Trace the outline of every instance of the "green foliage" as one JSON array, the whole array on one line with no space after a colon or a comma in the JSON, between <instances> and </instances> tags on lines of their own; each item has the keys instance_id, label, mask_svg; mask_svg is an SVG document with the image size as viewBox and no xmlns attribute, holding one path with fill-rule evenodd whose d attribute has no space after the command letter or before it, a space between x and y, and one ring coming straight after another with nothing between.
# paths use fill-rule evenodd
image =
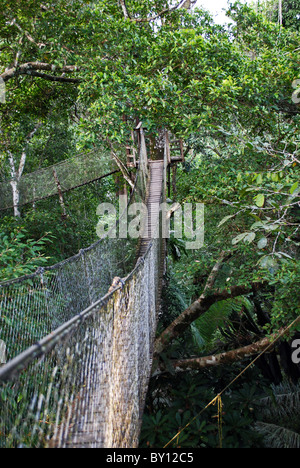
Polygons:
<instances>
[{"instance_id":1,"label":"green foliage","mask_svg":"<svg viewBox=\"0 0 300 468\"><path fill-rule=\"evenodd\" d=\"M201 344L200 349L207 351L216 345L216 340L221 338L218 330L227 326L227 337L231 323L234 330L234 325L235 317L241 317L244 312L253 323L255 319L251 317L253 313L253 304L245 297L242 296L237 298L220 301L211 306L207 312L207 313L202 316L195 321L192 326L192 332L196 340L196 343Z\"/></svg>"},{"instance_id":2,"label":"green foliage","mask_svg":"<svg viewBox=\"0 0 300 468\"><path fill-rule=\"evenodd\" d=\"M282 3L282 23L283 27L288 28L292 30L299 31L300 29L299 6L297 0L284 0ZM255 8L259 10L267 19L275 23L279 23L279 4L278 0L268 0L262 3L257 0L254 2L256 3Z\"/></svg>"},{"instance_id":3,"label":"green foliage","mask_svg":"<svg viewBox=\"0 0 300 468\"><path fill-rule=\"evenodd\" d=\"M0 231L0 280L4 281L32 273L39 267L45 264L49 259L49 257L45 257L43 253L45 242L51 242L50 238L45 236L37 241L30 239L26 239L26 231L23 229L14 229L9 235Z\"/></svg>"},{"instance_id":4,"label":"green foliage","mask_svg":"<svg viewBox=\"0 0 300 468\"><path fill-rule=\"evenodd\" d=\"M168 241L168 251L174 262L178 261L181 259L182 255L187 255L187 251L185 247L186 245L185 241L182 239L178 239L174 237L171 237Z\"/></svg>"},{"instance_id":5,"label":"green foliage","mask_svg":"<svg viewBox=\"0 0 300 468\"><path fill-rule=\"evenodd\" d=\"M271 322L265 327L269 333L299 316L299 108L292 101L292 82L299 77L299 23L296 0L283 1L284 28L278 26L276 10L259 12L237 3L228 9L234 24L227 28L215 25L209 15L200 9L190 13L183 8L162 14L167 2L160 0L127 0L128 19L124 17L120 2L108 0L89 2L78 0L58 0L54 4L31 0L3 0L0 7L0 73L28 62L43 63L52 66L46 72L57 78L80 78L80 83L50 81L40 76L17 74L6 83L6 104L0 104L0 172L2 178L10 178L9 154L13 155L17 168L23 151L27 155L25 173L60 161L80 150L93 148L105 139L125 144L137 121L142 121L148 136L157 135L159 129L165 127L184 139L192 151L178 171L177 202L205 202L205 246L198 252L185 252L180 241L171 239L169 243L169 261L174 273L164 294L164 314L159 330L164 327L201 294L208 275L222 249L232 250L233 258L220 269L216 287L223 289L232 285L264 280L269 285L259 298L265 305ZM62 220L58 199L46 200L24 209L22 220L1 219L0 281L33 272L39 266L60 261L96 240L96 207L102 200L115 199L114 181L110 180L74 191L64 196L69 218ZM142 445L161 447L200 411L240 369L234 366L203 374L163 375L151 384L142 437ZM252 301L243 298L217 304L169 349L164 359L192 354L222 338L226 346L240 343L235 327L247 324L248 339L255 333ZM223 447L253 447L258 443L256 434L250 427L257 415L252 403L263 391L259 374L252 372L232 393L224 395ZM219 445L216 407L211 409L180 435L174 446L215 447ZM66 65L76 67L70 75L60 70ZM38 126L37 132L29 138L30 133ZM150 15L158 19L146 22Z\"/></svg>"},{"instance_id":6,"label":"green foliage","mask_svg":"<svg viewBox=\"0 0 300 468\"><path fill-rule=\"evenodd\" d=\"M254 427L257 432L263 436L263 446L270 448L300 448L300 429L299 422L300 402L299 398L300 394L299 389L299 385L293 385L286 382L278 386L272 386L272 391L271 395L257 401L255 406L258 408L260 416Z\"/></svg>"},{"instance_id":7,"label":"green foliage","mask_svg":"<svg viewBox=\"0 0 300 468\"><path fill-rule=\"evenodd\" d=\"M193 135L188 141L194 153L190 155L189 171L181 170L179 174L178 195L180 201L197 202L205 203L205 250L194 255L195 260L188 258L185 265L187 274L195 278L197 269L194 262L198 262L198 268L207 271L208 254L216 260L215 251L219 251L220 247L233 251L232 270L228 275L228 283L266 280L275 291L272 316L277 327L285 324L297 317L299 309L298 292L288 300L290 288L293 292L299 283L299 184L299 165L297 161L298 116L289 119L271 112L265 119L265 136L257 135L249 120L250 128L242 128L238 119L228 128L221 127ZM270 122L277 115L277 126L272 130L268 127ZM280 300L283 290L286 294L286 300Z\"/></svg>"},{"instance_id":8,"label":"green foliage","mask_svg":"<svg viewBox=\"0 0 300 468\"><path fill-rule=\"evenodd\" d=\"M164 328L173 320L178 316L178 312L183 310L187 307L188 303L188 292L186 288L178 284L177 278L172 271L170 266L164 278L165 284L162 293L162 314L160 322L158 325L160 331Z\"/></svg>"},{"instance_id":9,"label":"green foliage","mask_svg":"<svg viewBox=\"0 0 300 468\"><path fill-rule=\"evenodd\" d=\"M217 406L212 406L203 411L206 406L216 395L216 381L224 384L229 376L232 369L223 369L219 372L190 373L179 376L165 375L151 383L144 416L140 443L140 447L146 447L150 448L163 447L179 432L181 432L167 448L218 448L221 442L223 448L255 448L260 447L261 436L252 427L258 415L254 406L255 400L265 394L264 383L262 379L259 385L259 378L256 371L252 371L252 376L248 375L248 379L252 378L252 385L245 381L238 384L231 393L225 394L222 398L223 407L222 422L222 437L219 430Z\"/></svg>"},{"instance_id":10,"label":"green foliage","mask_svg":"<svg viewBox=\"0 0 300 468\"><path fill-rule=\"evenodd\" d=\"M300 309L299 298L300 274L300 261L292 262L286 259L282 260L281 261L272 266L275 267L275 271L274 275L271 275L270 281L270 285L275 286L275 293L273 297L273 301L271 313L271 324L265 328L269 330L278 330L282 324L287 324L292 321L292 319L299 316Z\"/></svg>"}]
</instances>

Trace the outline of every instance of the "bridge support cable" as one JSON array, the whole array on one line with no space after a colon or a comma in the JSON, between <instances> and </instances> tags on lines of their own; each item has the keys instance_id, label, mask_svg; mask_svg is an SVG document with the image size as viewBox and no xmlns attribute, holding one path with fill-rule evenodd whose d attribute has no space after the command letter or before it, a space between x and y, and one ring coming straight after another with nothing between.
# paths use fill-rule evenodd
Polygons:
<instances>
[{"instance_id":1,"label":"bridge support cable","mask_svg":"<svg viewBox=\"0 0 300 468\"><path fill-rule=\"evenodd\" d=\"M128 448L137 447L144 405L151 371L154 339L158 317L165 249L164 242L160 235L160 218L158 215L156 226L152 226L154 235L146 239L147 243L131 273L123 274L136 256L137 242L130 239L103 239L71 259L18 280L0 284L1 325L0 339L6 343L9 360L0 370L0 447L20 447L65 448L69 447L100 448L105 447ZM154 163L161 167L154 178L154 166L150 164L151 176L149 181L146 147L141 132L140 159L136 187L129 203L145 200L147 185L151 200L151 193L163 201L165 197L166 156L161 163ZM107 294L108 288L112 281L112 273L120 278L115 289Z\"/></svg>"},{"instance_id":2,"label":"bridge support cable","mask_svg":"<svg viewBox=\"0 0 300 468\"><path fill-rule=\"evenodd\" d=\"M23 175L18 182L16 181L19 194L19 199L18 206L22 206L28 204L33 204L40 200L59 195L59 192L64 193L74 189L109 176L120 171L114 160L112 159L108 150L103 148L86 153L83 153L61 162L43 169ZM14 208L13 192L12 187L13 180L0 182L0 210L4 210ZM60 188L58 191L58 181Z\"/></svg>"}]
</instances>

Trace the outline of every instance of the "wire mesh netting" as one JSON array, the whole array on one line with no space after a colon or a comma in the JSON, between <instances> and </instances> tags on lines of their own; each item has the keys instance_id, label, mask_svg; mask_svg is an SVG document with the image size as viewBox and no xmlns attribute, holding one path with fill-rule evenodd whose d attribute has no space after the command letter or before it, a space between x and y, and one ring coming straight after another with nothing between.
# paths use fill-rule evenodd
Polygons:
<instances>
[{"instance_id":1,"label":"wire mesh netting","mask_svg":"<svg viewBox=\"0 0 300 468\"><path fill-rule=\"evenodd\" d=\"M77 314L106 294L114 276L123 277L131 268L136 254L135 241L126 239L103 239L90 248L83 250L72 258L53 267L41 269L36 273L21 280L0 284L0 305L1 309L0 326L0 339L6 343L6 349L7 359L11 359L28 347Z\"/></svg>"},{"instance_id":2,"label":"wire mesh netting","mask_svg":"<svg viewBox=\"0 0 300 468\"><path fill-rule=\"evenodd\" d=\"M106 148L102 148L88 153L83 153L54 165L22 176L20 180L17 184L18 194L18 204L19 206L34 202L58 194L58 185L62 192L68 191L104 177L118 170L118 167ZM13 190L11 181L0 182L0 210L2 210L14 207L14 203Z\"/></svg>"},{"instance_id":3,"label":"wire mesh netting","mask_svg":"<svg viewBox=\"0 0 300 468\"><path fill-rule=\"evenodd\" d=\"M145 254L132 270L137 254L137 239L103 239L74 257L58 265L39 271L34 275L0 285L1 319L0 339L6 344L8 363L0 368L0 447L137 447L143 409L151 368L152 349L156 327L164 253L164 241L157 234L150 244ZM140 161L135 190L130 202L145 201L148 175L146 147L142 138L140 149ZM124 278L112 292L106 293L115 275ZM164 197L164 183L161 190Z\"/></svg>"},{"instance_id":4,"label":"wire mesh netting","mask_svg":"<svg viewBox=\"0 0 300 468\"><path fill-rule=\"evenodd\" d=\"M124 277L132 270L137 253L138 240L128 236L123 238L111 238L108 233L92 245L82 250L76 255L53 266L39 269L33 274L14 280L0 283L0 338L6 345L7 359L11 359L34 343L105 295L112 283L114 277ZM136 177L135 188L124 211L128 212L131 204L145 202L148 180L148 172L147 153L143 138L141 138L140 151L140 162Z\"/></svg>"},{"instance_id":5,"label":"wire mesh netting","mask_svg":"<svg viewBox=\"0 0 300 468\"><path fill-rule=\"evenodd\" d=\"M156 325L156 301L158 290L158 257L159 243L157 239L145 259L125 283L124 287L72 319L47 337L17 358L17 363L12 361L2 368L2 379L9 378L8 382L1 385L1 401L0 446L5 447L131 447L137 447L144 400L151 367L151 351ZM26 371L20 372L24 366ZM15 374L16 380L12 380Z\"/></svg>"}]
</instances>

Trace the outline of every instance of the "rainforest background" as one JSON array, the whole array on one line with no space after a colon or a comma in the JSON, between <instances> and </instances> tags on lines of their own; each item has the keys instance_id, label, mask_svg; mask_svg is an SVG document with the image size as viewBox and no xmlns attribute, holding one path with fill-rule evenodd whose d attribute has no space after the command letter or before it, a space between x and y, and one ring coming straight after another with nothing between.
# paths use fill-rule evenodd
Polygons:
<instances>
[{"instance_id":1,"label":"rainforest background","mask_svg":"<svg viewBox=\"0 0 300 468\"><path fill-rule=\"evenodd\" d=\"M113 1L58 0L54 2L3 0L0 7L0 76L5 95L0 104L0 176L2 182L13 180L18 184L25 175L60 162L80 153L102 149L104 145L126 145L137 122L142 122L152 152L161 130L165 128L184 142L185 162L172 167L169 197L172 202L205 203L205 245L198 251L185 251L183 239L170 239L158 336L189 308L206 292L212 302L176 335L172 333L156 357L148 394L140 443L141 447L163 447L177 434L170 447L300 447L299 365L292 361L292 344L299 336L299 225L300 217L299 194L300 10L297 0L270 1L248 4L235 3L228 6L229 25L216 25L207 11L195 7L192 1L141 0ZM66 193L23 206L20 199L14 209L0 210L0 280L5 281L34 271L40 266L51 265L73 255L96 240L97 206L104 201L115 202L120 191L129 190L130 173L125 170ZM277 342L235 381L231 383L264 348L266 340ZM216 367L211 365L211 357L225 353ZM218 404L205 408L221 392ZM277 335L294 324L280 341Z\"/></svg>"}]
</instances>

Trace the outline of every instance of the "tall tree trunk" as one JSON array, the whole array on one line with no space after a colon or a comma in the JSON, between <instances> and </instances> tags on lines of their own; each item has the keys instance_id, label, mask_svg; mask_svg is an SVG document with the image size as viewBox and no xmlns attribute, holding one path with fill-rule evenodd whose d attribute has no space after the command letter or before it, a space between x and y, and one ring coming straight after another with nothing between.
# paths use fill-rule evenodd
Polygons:
<instances>
[{"instance_id":1,"label":"tall tree trunk","mask_svg":"<svg viewBox=\"0 0 300 468\"><path fill-rule=\"evenodd\" d=\"M18 183L16 180L12 180L10 183L10 184L12 188L13 201L14 217L20 217L21 215L19 208L19 204L20 196L18 187Z\"/></svg>"},{"instance_id":2,"label":"tall tree trunk","mask_svg":"<svg viewBox=\"0 0 300 468\"><path fill-rule=\"evenodd\" d=\"M11 177L12 179L10 183L12 190L14 213L15 218L16 217L20 217L21 215L19 208L20 200L20 196L19 185L18 187L23 172L26 160L26 154L24 150L23 152L20 161L18 170L16 170L16 167L15 160L11 152L7 153L9 154L9 161L11 173Z\"/></svg>"},{"instance_id":3,"label":"tall tree trunk","mask_svg":"<svg viewBox=\"0 0 300 468\"><path fill-rule=\"evenodd\" d=\"M278 21L280 26L282 26L283 22L282 9L282 0L279 0L278 3Z\"/></svg>"},{"instance_id":4,"label":"tall tree trunk","mask_svg":"<svg viewBox=\"0 0 300 468\"><path fill-rule=\"evenodd\" d=\"M12 188L14 215L16 217L20 217L21 215L19 207L20 203L20 196L19 185L24 169L26 161L26 146L33 137L36 132L40 127L43 123L38 122L33 131L29 133L26 140L26 144L22 152L20 160L18 169L16 171L16 162L14 157L12 153L8 151L9 160L11 176L11 180L10 184Z\"/></svg>"}]
</instances>

